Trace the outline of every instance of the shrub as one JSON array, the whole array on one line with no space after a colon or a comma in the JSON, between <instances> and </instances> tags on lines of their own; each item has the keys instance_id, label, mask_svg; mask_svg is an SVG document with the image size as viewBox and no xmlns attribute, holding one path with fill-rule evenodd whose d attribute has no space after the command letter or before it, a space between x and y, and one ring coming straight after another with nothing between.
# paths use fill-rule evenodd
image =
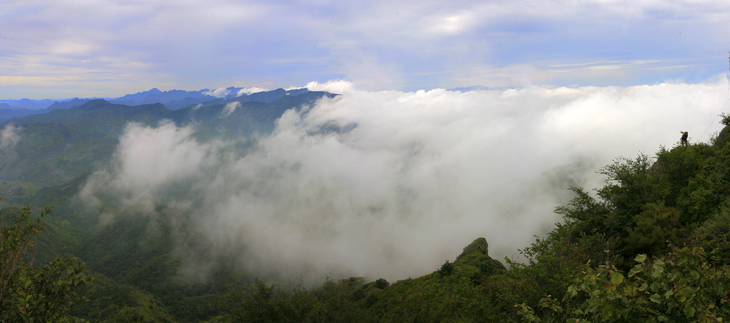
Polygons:
<instances>
[{"instance_id":1,"label":"shrub","mask_svg":"<svg viewBox=\"0 0 730 323\"><path fill-rule=\"evenodd\" d=\"M384 289L388 287L390 285L388 281L382 278L380 278L375 281L375 287L380 289Z\"/></svg>"},{"instance_id":2,"label":"shrub","mask_svg":"<svg viewBox=\"0 0 730 323\"><path fill-rule=\"evenodd\" d=\"M700 246L707 252L709 260L717 266L730 265L730 210L724 209L723 211L707 221L693 232L692 241Z\"/></svg>"},{"instance_id":3,"label":"shrub","mask_svg":"<svg viewBox=\"0 0 730 323\"><path fill-rule=\"evenodd\" d=\"M634 217L635 227L628 230L628 236L624 241L626 245L624 253L630 255L640 253L659 256L664 254L666 247L666 242L670 241L675 244L679 244L686 235L687 231L680 222L680 214L677 209L664 206L663 203L658 204L650 203L645 205L642 212Z\"/></svg>"},{"instance_id":4,"label":"shrub","mask_svg":"<svg viewBox=\"0 0 730 323\"><path fill-rule=\"evenodd\" d=\"M597 270L584 265L582 272L577 274L562 300L548 296L541 299L539 306L543 309L543 315L537 316L532 308L524 304L515 305L524 322L589 322L593 321L612 322L717 322L729 316L728 293L730 289L730 273L727 268L719 268L707 262L702 248L688 247L673 252L664 257L655 257L651 262L646 255L635 256L636 265L626 274L612 266L600 266Z\"/></svg>"},{"instance_id":5,"label":"shrub","mask_svg":"<svg viewBox=\"0 0 730 323\"><path fill-rule=\"evenodd\" d=\"M441 276L447 276L451 275L454 269L454 265L447 260L446 261L441 267L438 271Z\"/></svg>"}]
</instances>

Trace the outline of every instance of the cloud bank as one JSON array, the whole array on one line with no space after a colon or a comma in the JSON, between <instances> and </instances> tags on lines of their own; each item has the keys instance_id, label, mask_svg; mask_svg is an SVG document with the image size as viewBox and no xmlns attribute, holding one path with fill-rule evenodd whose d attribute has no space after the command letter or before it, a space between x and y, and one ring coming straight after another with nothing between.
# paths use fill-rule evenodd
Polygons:
<instances>
[{"instance_id":1,"label":"cloud bank","mask_svg":"<svg viewBox=\"0 0 730 323\"><path fill-rule=\"evenodd\" d=\"M560 217L552 213L553 208L567 201L566 186L597 187L603 179L594 172L617 156L634 157L641 151L651 155L660 145L673 146L679 141L679 130L689 131L691 141L708 141L709 134L720 129L716 114L728 96L724 80L694 84L674 83L627 87L534 87L517 90L454 92L441 89L415 92L385 91L373 92L354 90L350 84L340 97L324 99L309 109L287 111L278 121L274 132L259 139L255 149L242 156L223 153L232 142L198 142L191 138L193 127L178 128L169 122L156 128L129 125L120 142L112 168L94 174L83 190L82 199L92 202L98 194L115 192L130 206L153 200L164 200L164 188L188 182L192 198L168 201L192 215L201 236L205 237L210 254L236 256L241 267L254 272L309 278L360 276L392 280L419 276L435 270L447 259L452 260L474 237L487 237L492 257L517 256L517 249L527 246L535 235L545 234Z\"/></svg>"},{"instance_id":2,"label":"cloud bank","mask_svg":"<svg viewBox=\"0 0 730 323\"><path fill-rule=\"evenodd\" d=\"M304 87L311 91L324 91L337 94L342 94L346 92L354 90L353 83L345 80L331 80L324 83L320 83L315 81L310 82Z\"/></svg>"}]
</instances>

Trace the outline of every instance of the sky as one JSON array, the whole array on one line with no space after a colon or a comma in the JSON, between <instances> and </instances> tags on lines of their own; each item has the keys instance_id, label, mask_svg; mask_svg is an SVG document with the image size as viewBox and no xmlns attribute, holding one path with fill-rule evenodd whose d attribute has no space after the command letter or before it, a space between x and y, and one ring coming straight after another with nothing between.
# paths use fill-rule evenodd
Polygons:
<instances>
[{"instance_id":1,"label":"sky","mask_svg":"<svg viewBox=\"0 0 730 323\"><path fill-rule=\"evenodd\" d=\"M116 97L153 88L194 90L232 86L269 88L302 86L312 81L348 80L358 89L412 91L480 85L495 88L519 88L531 85L562 86L626 86L675 82L698 83L728 70L730 3L723 0L632 1L624 0L554 1L523 0L519 1L234 1L223 0L195 1L75 0L70 1L14 0L0 2L0 99L95 97Z\"/></svg>"}]
</instances>

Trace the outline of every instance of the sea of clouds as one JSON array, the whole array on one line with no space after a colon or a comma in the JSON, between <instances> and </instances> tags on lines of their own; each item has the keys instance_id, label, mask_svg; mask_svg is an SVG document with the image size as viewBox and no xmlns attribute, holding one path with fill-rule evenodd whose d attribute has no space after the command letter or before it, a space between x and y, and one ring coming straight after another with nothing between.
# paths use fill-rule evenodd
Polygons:
<instances>
[{"instance_id":1,"label":"sea of clouds","mask_svg":"<svg viewBox=\"0 0 730 323\"><path fill-rule=\"evenodd\" d=\"M237 257L240 267L256 272L308 278L363 276L370 280L382 277L391 280L415 277L434 271L447 259L452 260L476 237L486 237L492 258L518 257L518 249L529 245L536 235L545 235L560 218L551 211L571 198L566 189L570 184L594 189L605 179L595 171L620 156L635 158L641 151L651 156L662 145L671 148L677 144L682 131L689 131L691 142L708 142L712 133L721 129L717 115L730 95L724 77L697 84L673 83L625 87L530 87L509 90L460 92L440 89L412 92L359 90L351 82L308 83L311 90L327 90L341 94L297 111L291 109L278 120L273 133L259 138L254 148L244 155L228 153L231 142L216 140L201 142L194 139L195 126L179 127L167 122L153 128L129 123L119 143L112 166L93 173L80 196L92 206L98 194L115 193L130 207L146 206L151 213L155 201L164 200L170 186L186 182L192 193L187 197L166 202L190 214L197 231L209 247L207 253Z\"/></svg>"}]
</instances>

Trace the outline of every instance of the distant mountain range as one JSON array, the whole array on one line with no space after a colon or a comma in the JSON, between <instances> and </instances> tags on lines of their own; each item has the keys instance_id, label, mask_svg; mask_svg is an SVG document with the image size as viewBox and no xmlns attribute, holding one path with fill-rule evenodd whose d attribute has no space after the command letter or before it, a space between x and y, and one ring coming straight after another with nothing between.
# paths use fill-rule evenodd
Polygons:
<instances>
[{"instance_id":1,"label":"distant mountain range","mask_svg":"<svg viewBox=\"0 0 730 323\"><path fill-rule=\"evenodd\" d=\"M151 126L168 119L181 127L195 122L197 130L195 136L200 139L217 138L239 138L255 134L267 134L273 130L276 120L287 110L311 104L323 97L334 97L331 93L302 90L288 91L280 89L272 91L255 93L251 95L210 100L201 104L173 110L160 103L136 105L124 105L102 99L88 100L77 106L55 109L42 113L17 117L0 124L0 129L9 124L18 127L19 141L12 156L0 156L9 161L0 176L0 180L25 180L55 184L70 180L93 170L97 164L106 162L110 157L125 126L129 121ZM228 112L226 106L234 101L239 103L235 109ZM9 110L15 112L28 110Z\"/></svg>"},{"instance_id":2,"label":"distant mountain range","mask_svg":"<svg viewBox=\"0 0 730 323\"><path fill-rule=\"evenodd\" d=\"M196 91L175 90L161 91L157 87L147 91L130 94L117 98L107 98L106 100L111 103L132 106L160 103L173 110L190 107L205 103L206 106L229 102L233 100L243 102L255 101L266 102L271 102L287 95L297 95L307 92L306 88L291 90L278 89L270 91L259 92L248 94L244 88L234 87L224 89L214 90L204 89ZM0 100L0 123L16 118L39 114L44 114L59 109L68 109L99 98L74 98L60 101L48 99L40 100L23 99L19 100Z\"/></svg>"},{"instance_id":3,"label":"distant mountain range","mask_svg":"<svg viewBox=\"0 0 730 323\"><path fill-rule=\"evenodd\" d=\"M55 102L55 100L51 99L36 100L26 99L21 99L19 100L0 100L0 108L17 109L27 109L32 110L43 109L49 106Z\"/></svg>"},{"instance_id":4,"label":"distant mountain range","mask_svg":"<svg viewBox=\"0 0 730 323\"><path fill-rule=\"evenodd\" d=\"M242 102L253 101L270 102L278 99L285 95L296 95L309 91L305 88L290 90L279 89L268 91L249 93L248 88L240 87L230 87L212 90L207 88L195 91L179 90L162 91L156 88L115 98L103 98L112 103L132 106L139 105L160 103L173 110L194 106L205 103L206 105L222 103L232 99L246 97ZM29 99L11 100L0 100L0 123L15 118L36 114L46 113L58 109L66 109L83 104L91 100L102 98L76 98L57 100L50 99L34 100ZM471 91L504 90L506 88L485 87L487 86L474 86L446 89L450 91L457 91L466 92Z\"/></svg>"}]
</instances>

